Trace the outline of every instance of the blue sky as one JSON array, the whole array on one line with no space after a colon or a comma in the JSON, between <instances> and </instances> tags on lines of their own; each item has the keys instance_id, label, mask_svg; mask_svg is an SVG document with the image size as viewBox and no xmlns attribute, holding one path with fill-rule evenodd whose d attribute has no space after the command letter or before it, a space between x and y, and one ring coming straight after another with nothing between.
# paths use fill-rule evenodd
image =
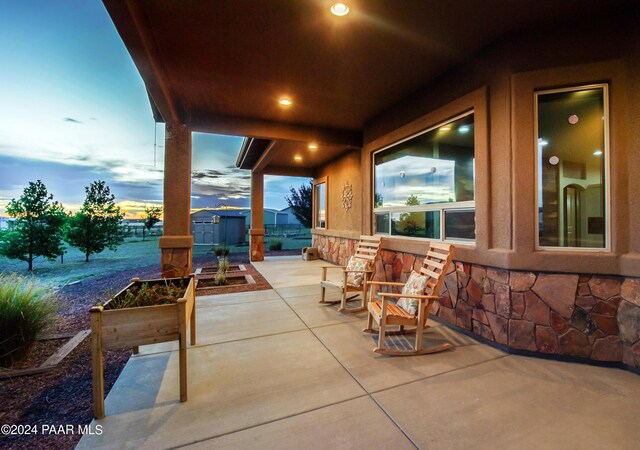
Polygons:
<instances>
[{"instance_id":1,"label":"blue sky","mask_svg":"<svg viewBox=\"0 0 640 450\"><path fill-rule=\"evenodd\" d=\"M155 127L143 82L101 2L97 0L33 1L0 1L0 179L0 216L10 198L18 197L29 181L42 179L51 193L69 209L78 208L84 197L84 186L97 179L105 180L125 211L133 217L145 204L160 204L162 200L164 129L162 123ZM242 138L193 133L193 161L192 208L199 208L224 203L229 205L249 206L250 172L236 170L234 164ZM265 206L280 209L287 206L284 197L290 185L299 186L305 179L281 177L267 177L265 189ZM156 161L154 166L154 132L157 138Z\"/></svg>"}]
</instances>

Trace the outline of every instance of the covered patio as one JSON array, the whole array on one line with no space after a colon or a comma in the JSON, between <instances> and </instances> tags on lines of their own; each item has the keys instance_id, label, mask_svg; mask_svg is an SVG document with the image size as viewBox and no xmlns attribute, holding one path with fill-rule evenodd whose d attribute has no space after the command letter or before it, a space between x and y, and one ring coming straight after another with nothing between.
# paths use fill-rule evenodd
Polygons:
<instances>
[{"instance_id":1,"label":"covered patio","mask_svg":"<svg viewBox=\"0 0 640 450\"><path fill-rule=\"evenodd\" d=\"M142 347L139 355L132 357L106 399L106 418L92 423L102 425L103 435L85 435L77 448L306 448L564 448L637 448L640 434L636 419L640 411L640 380L635 374L618 369L520 356L503 352L435 321L427 332L432 344L445 339L454 344L453 350L425 357L393 358L372 353L377 336L363 333L366 314L340 314L335 306L318 305L321 260L301 263L299 257L273 257L253 264L274 287L270 290L198 298L198 345L189 349L189 401L179 404L177 346L164 344Z\"/></svg>"}]
</instances>

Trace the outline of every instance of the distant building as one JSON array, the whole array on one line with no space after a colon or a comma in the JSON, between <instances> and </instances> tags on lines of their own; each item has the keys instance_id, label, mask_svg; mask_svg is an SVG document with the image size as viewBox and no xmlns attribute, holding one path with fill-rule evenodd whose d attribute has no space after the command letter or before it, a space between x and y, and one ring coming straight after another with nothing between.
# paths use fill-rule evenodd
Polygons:
<instances>
[{"instance_id":1,"label":"distant building","mask_svg":"<svg viewBox=\"0 0 640 450\"><path fill-rule=\"evenodd\" d=\"M292 207L288 207L286 208L281 210L280 213L286 213L287 215L287 222L285 222L289 225L297 225L301 226L302 225L300 222L293 213L293 209Z\"/></svg>"},{"instance_id":2,"label":"distant building","mask_svg":"<svg viewBox=\"0 0 640 450\"><path fill-rule=\"evenodd\" d=\"M241 214L241 210L233 209L229 210L217 209L204 209L191 214L191 233L194 237L194 245L237 245L245 242L246 230L246 217ZM215 215L219 218L218 223L215 223Z\"/></svg>"},{"instance_id":3,"label":"distant building","mask_svg":"<svg viewBox=\"0 0 640 450\"><path fill-rule=\"evenodd\" d=\"M287 225L292 223L289 220L289 214L284 210L280 211L275 209L265 208L263 214L263 218L264 226L267 227L277 225ZM251 223L251 213L250 209L245 209L241 214L247 218L247 224L250 225Z\"/></svg>"}]
</instances>

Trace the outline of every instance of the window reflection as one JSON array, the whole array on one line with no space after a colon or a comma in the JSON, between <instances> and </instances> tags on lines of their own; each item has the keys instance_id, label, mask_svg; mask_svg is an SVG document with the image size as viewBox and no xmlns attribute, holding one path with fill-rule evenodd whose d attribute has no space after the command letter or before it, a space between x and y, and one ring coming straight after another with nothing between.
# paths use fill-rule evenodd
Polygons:
<instances>
[{"instance_id":1,"label":"window reflection","mask_svg":"<svg viewBox=\"0 0 640 450\"><path fill-rule=\"evenodd\" d=\"M468 201L474 200L474 143L473 114L462 118L396 145L375 155L375 189L374 200L376 208Z\"/></svg>"}]
</instances>

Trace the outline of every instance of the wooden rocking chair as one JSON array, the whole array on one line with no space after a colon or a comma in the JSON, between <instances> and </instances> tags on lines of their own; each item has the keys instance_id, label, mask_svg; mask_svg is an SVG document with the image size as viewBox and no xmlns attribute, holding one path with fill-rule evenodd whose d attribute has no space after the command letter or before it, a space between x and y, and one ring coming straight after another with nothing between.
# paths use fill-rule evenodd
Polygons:
<instances>
[{"instance_id":1,"label":"wooden rocking chair","mask_svg":"<svg viewBox=\"0 0 640 450\"><path fill-rule=\"evenodd\" d=\"M373 333L373 319L378 325L378 345L373 351L381 354L410 356L440 352L451 348L451 343L444 343L440 345L422 349L423 330L427 327L427 322L432 305L439 297L440 290L448 267L452 260L454 252L454 246L449 244L437 243L432 242L419 274L414 272L406 284L401 283L369 281L370 288L368 308L369 312L367 327L363 331ZM385 335L395 335L415 332L415 342L413 350L396 350L385 348ZM394 293L380 292L381 301L374 301L372 286L403 286L403 292L411 292L411 287L417 287L423 292L417 293ZM393 331L388 331L387 326L399 326L399 330ZM395 298L399 300L397 304L389 302L389 298ZM406 306L415 306L415 312L411 312L412 308ZM415 328L406 330L406 326Z\"/></svg>"},{"instance_id":2,"label":"wooden rocking chair","mask_svg":"<svg viewBox=\"0 0 640 450\"><path fill-rule=\"evenodd\" d=\"M355 254L351 257L347 266L322 266L323 272L321 283L322 293L320 304L330 304L341 303L339 311L344 312L357 312L367 310L366 299L367 286L375 270L375 263L380 253L381 241L381 236L372 236L362 235L356 246ZM325 292L326 288L333 288L342 291L342 297L340 301L325 301ZM340 269L344 273L341 282L335 282L327 279L327 271L330 269ZM347 302L359 295L357 294L347 298L349 292L358 292L362 298L361 306L354 308L347 308Z\"/></svg>"}]
</instances>

